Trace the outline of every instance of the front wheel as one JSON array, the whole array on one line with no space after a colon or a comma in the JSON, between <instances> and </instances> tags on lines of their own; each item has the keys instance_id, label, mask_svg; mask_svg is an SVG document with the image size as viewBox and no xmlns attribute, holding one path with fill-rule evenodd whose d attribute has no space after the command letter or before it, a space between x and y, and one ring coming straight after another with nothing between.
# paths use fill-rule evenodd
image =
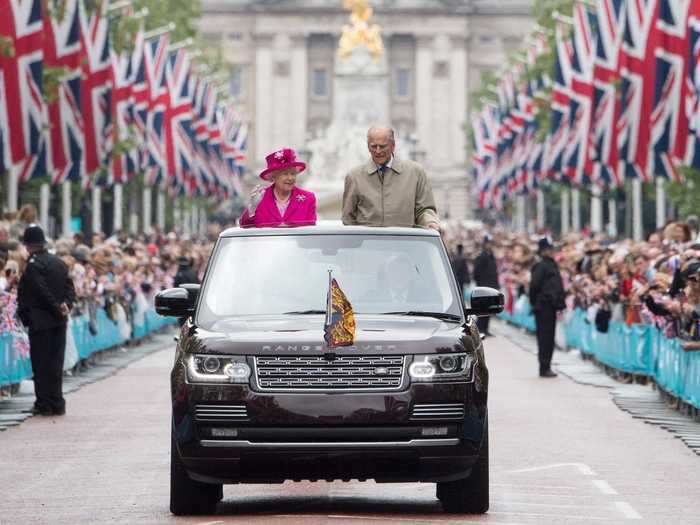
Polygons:
<instances>
[{"instance_id":1,"label":"front wheel","mask_svg":"<svg viewBox=\"0 0 700 525\"><path fill-rule=\"evenodd\" d=\"M484 514L489 510L489 464L488 441L488 422L484 429L485 434L478 458L469 476L466 478L448 482L437 482L437 496L446 512L455 513Z\"/></svg>"},{"instance_id":2,"label":"front wheel","mask_svg":"<svg viewBox=\"0 0 700 525\"><path fill-rule=\"evenodd\" d=\"M171 443L170 501L170 510L173 515L189 515L210 514L214 512L217 504L223 497L222 484L211 484L199 482L191 479L187 473L180 459L174 436L171 436Z\"/></svg>"}]
</instances>

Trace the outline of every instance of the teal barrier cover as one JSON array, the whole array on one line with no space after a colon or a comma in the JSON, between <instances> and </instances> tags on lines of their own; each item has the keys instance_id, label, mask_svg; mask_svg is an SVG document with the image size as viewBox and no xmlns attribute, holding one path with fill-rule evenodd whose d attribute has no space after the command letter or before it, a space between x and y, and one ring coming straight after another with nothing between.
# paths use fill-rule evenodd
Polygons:
<instances>
[{"instance_id":1,"label":"teal barrier cover","mask_svg":"<svg viewBox=\"0 0 700 525\"><path fill-rule=\"evenodd\" d=\"M612 368L622 371L652 377L662 388L697 408L700 408L700 351L687 352L682 349L682 340L666 338L654 325L633 325L629 327L624 323L610 321L608 333L601 333L588 321L584 310L577 308L565 315L564 330L567 347L578 348L582 353L594 356L598 361ZM522 304L511 313L503 312L499 317L518 326L534 331L534 318L528 303L527 308Z\"/></svg>"},{"instance_id":2,"label":"teal barrier cover","mask_svg":"<svg viewBox=\"0 0 700 525\"><path fill-rule=\"evenodd\" d=\"M85 314L71 318L70 326L73 334L79 357L85 359L95 352L113 347L124 343L128 339L121 335L117 323L109 319L104 309L99 308L96 315L96 335L91 334L89 327L89 318ZM11 384L15 384L32 377L31 362L29 357L23 357L13 348L13 336L9 333L0 333L0 386ZM145 311L144 325L133 325L133 338L137 339L176 321L171 318L161 317L152 309Z\"/></svg>"}]
</instances>

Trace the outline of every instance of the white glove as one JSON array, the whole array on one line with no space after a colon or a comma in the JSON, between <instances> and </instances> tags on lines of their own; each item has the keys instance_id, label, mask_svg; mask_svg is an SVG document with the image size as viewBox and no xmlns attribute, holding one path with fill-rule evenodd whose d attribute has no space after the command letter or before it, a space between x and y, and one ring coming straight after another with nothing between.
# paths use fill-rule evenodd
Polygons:
<instances>
[{"instance_id":1,"label":"white glove","mask_svg":"<svg viewBox=\"0 0 700 525\"><path fill-rule=\"evenodd\" d=\"M250 203L248 207L249 216L252 217L255 215L256 210L264 195L265 187L261 185L257 185L251 192L249 197Z\"/></svg>"}]
</instances>

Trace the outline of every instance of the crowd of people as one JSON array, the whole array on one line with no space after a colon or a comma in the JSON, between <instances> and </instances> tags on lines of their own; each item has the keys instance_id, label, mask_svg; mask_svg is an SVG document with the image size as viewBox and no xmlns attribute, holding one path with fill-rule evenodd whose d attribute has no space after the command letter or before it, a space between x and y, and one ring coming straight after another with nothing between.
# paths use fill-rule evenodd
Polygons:
<instances>
[{"instance_id":1,"label":"crowd of people","mask_svg":"<svg viewBox=\"0 0 700 525\"><path fill-rule=\"evenodd\" d=\"M665 227L653 232L641 243L628 239L614 240L602 235L568 234L554 244L553 257L559 266L566 294L566 308L561 311L560 321L577 307L586 311L586 320L600 332L606 332L612 320L628 324L655 324L667 337L683 339L684 350L700 350L700 221L692 215L687 220L670 222ZM499 287L506 293L506 309L512 312L523 307L528 302L532 267L538 259L538 242L542 236L516 234L504 228L487 228L453 224L446 225L443 237L455 261L459 252L466 253L470 268L479 267L477 260L485 249L493 252L497 266Z\"/></svg>"},{"instance_id":2,"label":"crowd of people","mask_svg":"<svg viewBox=\"0 0 700 525\"><path fill-rule=\"evenodd\" d=\"M46 239L46 249L64 262L75 288L75 298L70 313L71 317L86 315L89 319L88 327L93 336L97 328L97 311L103 308L109 319L115 323L125 339L130 338L134 326L141 325L147 309L152 306L154 294L159 290L200 278L213 244L209 240L183 239L174 232L164 233L156 230L153 234L130 235L120 232L108 237L99 232L86 239L79 233L70 238ZM5 213L0 222L0 335L11 334L14 356L29 357L29 340L27 331L18 314L18 288L22 274L26 271L30 255L26 244L22 242L24 233L28 226L37 222L37 210L32 204L26 204L17 212ZM69 330L65 358L67 368L77 363L77 352ZM211 236L214 240L219 232L211 230Z\"/></svg>"}]
</instances>

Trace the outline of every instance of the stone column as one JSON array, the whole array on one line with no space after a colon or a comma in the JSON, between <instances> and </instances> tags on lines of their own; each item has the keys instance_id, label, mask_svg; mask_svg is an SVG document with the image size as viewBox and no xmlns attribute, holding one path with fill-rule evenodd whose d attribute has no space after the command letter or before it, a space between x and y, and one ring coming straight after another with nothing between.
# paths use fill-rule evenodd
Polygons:
<instances>
[{"instance_id":1,"label":"stone column","mask_svg":"<svg viewBox=\"0 0 700 525\"><path fill-rule=\"evenodd\" d=\"M464 127L468 112L467 103L468 90L467 75L467 40L463 35L450 37L451 44L450 67L449 75L450 83L450 103L451 109L449 127L450 136L451 164L455 166L464 166L466 159L466 136Z\"/></svg>"},{"instance_id":2,"label":"stone column","mask_svg":"<svg viewBox=\"0 0 700 525\"><path fill-rule=\"evenodd\" d=\"M274 74L273 52L272 47L273 35L269 33L258 33L253 36L255 51L255 138L256 150L254 154L254 159L263 159L272 149L272 133L274 125L279 123L273 118L274 104L273 96Z\"/></svg>"},{"instance_id":3,"label":"stone column","mask_svg":"<svg viewBox=\"0 0 700 525\"><path fill-rule=\"evenodd\" d=\"M164 232L165 228L165 217L166 213L165 206L166 208L165 192L163 189L159 189L157 195L157 224L161 232Z\"/></svg>"},{"instance_id":4,"label":"stone column","mask_svg":"<svg viewBox=\"0 0 700 525\"><path fill-rule=\"evenodd\" d=\"M544 191L538 187L536 195L537 204L536 209L536 225L538 230L542 230L545 226L546 219L545 204L545 198Z\"/></svg>"},{"instance_id":5,"label":"stone column","mask_svg":"<svg viewBox=\"0 0 700 525\"><path fill-rule=\"evenodd\" d=\"M632 182L632 198L633 226L632 230L633 236L633 240L638 242L643 239L642 207L642 180L636 177Z\"/></svg>"},{"instance_id":6,"label":"stone column","mask_svg":"<svg viewBox=\"0 0 700 525\"><path fill-rule=\"evenodd\" d=\"M306 35L295 35L291 37L290 76L291 82L290 91L291 97L289 101L289 116L291 120L289 129L290 133L289 141L289 145L297 149L305 147L307 128L308 76L308 55Z\"/></svg>"},{"instance_id":7,"label":"stone column","mask_svg":"<svg viewBox=\"0 0 700 525\"><path fill-rule=\"evenodd\" d=\"M655 195L656 203L656 225L657 229L662 229L666 222L666 204L665 181L664 177L656 177L656 191Z\"/></svg>"},{"instance_id":8,"label":"stone column","mask_svg":"<svg viewBox=\"0 0 700 525\"><path fill-rule=\"evenodd\" d=\"M599 186L593 184L591 191L591 207L590 211L591 215L590 222L592 232L597 233L601 232L603 228L603 216L602 201L600 196L601 190Z\"/></svg>"},{"instance_id":9,"label":"stone column","mask_svg":"<svg viewBox=\"0 0 700 525\"><path fill-rule=\"evenodd\" d=\"M118 183L113 186L113 230L116 232L123 228L123 215L122 211L123 195L123 188L122 184Z\"/></svg>"},{"instance_id":10,"label":"stone column","mask_svg":"<svg viewBox=\"0 0 700 525\"><path fill-rule=\"evenodd\" d=\"M15 169L9 169L6 173L6 186L7 196L6 205L8 212L17 211L18 207L18 177Z\"/></svg>"},{"instance_id":11,"label":"stone column","mask_svg":"<svg viewBox=\"0 0 700 525\"><path fill-rule=\"evenodd\" d=\"M102 227L101 220L102 210L101 189L99 186L95 185L92 190L92 229L93 233L97 233L102 231Z\"/></svg>"},{"instance_id":12,"label":"stone column","mask_svg":"<svg viewBox=\"0 0 700 525\"><path fill-rule=\"evenodd\" d=\"M580 196L580 190L577 188L571 188L571 197L572 219L572 230L577 233L581 231L581 219Z\"/></svg>"},{"instance_id":13,"label":"stone column","mask_svg":"<svg viewBox=\"0 0 700 525\"><path fill-rule=\"evenodd\" d=\"M565 235L569 233L570 229L570 217L571 219L570 210L570 192L569 187L565 186L561 186L561 235Z\"/></svg>"},{"instance_id":14,"label":"stone column","mask_svg":"<svg viewBox=\"0 0 700 525\"><path fill-rule=\"evenodd\" d=\"M142 210L143 219L142 230L145 233L151 233L152 225L152 192L151 187L146 186L143 190L142 201L143 205Z\"/></svg>"},{"instance_id":15,"label":"stone column","mask_svg":"<svg viewBox=\"0 0 700 525\"><path fill-rule=\"evenodd\" d=\"M72 204L71 183L69 180L65 180L61 185L62 191L62 204L61 208L62 224L61 232L63 237L69 237L72 235L71 226L71 212Z\"/></svg>"},{"instance_id":16,"label":"stone column","mask_svg":"<svg viewBox=\"0 0 700 525\"><path fill-rule=\"evenodd\" d=\"M433 138L431 133L432 127L432 117L434 96L432 92L433 74L432 70L433 64L433 50L432 48L433 38L425 36L416 36L416 51L415 58L416 64L415 83L416 89L414 98L415 102L416 127L418 138L422 147L426 151L433 151Z\"/></svg>"},{"instance_id":17,"label":"stone column","mask_svg":"<svg viewBox=\"0 0 700 525\"><path fill-rule=\"evenodd\" d=\"M50 191L50 187L48 183L42 183L40 187L40 195L39 218L39 222L48 234L49 228L49 211Z\"/></svg>"}]
</instances>

